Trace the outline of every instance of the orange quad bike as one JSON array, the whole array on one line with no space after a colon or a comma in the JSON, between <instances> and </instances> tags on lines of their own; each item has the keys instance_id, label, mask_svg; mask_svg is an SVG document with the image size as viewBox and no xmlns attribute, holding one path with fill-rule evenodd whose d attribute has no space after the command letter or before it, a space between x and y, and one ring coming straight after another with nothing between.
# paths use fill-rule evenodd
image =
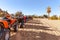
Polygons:
<instances>
[{"instance_id":1,"label":"orange quad bike","mask_svg":"<svg viewBox=\"0 0 60 40\"><path fill-rule=\"evenodd\" d=\"M16 33L17 29L17 25L18 25L17 19L12 19L14 18L8 19L3 18L1 19L0 20L0 40L9 40L10 36L10 28L12 27Z\"/></svg>"},{"instance_id":2,"label":"orange quad bike","mask_svg":"<svg viewBox=\"0 0 60 40\"><path fill-rule=\"evenodd\" d=\"M14 30L15 33L18 29L18 20L14 18L13 18L11 19L10 20L10 25Z\"/></svg>"},{"instance_id":3,"label":"orange quad bike","mask_svg":"<svg viewBox=\"0 0 60 40\"><path fill-rule=\"evenodd\" d=\"M9 40L10 34L8 22L6 20L0 19L0 40Z\"/></svg>"}]
</instances>

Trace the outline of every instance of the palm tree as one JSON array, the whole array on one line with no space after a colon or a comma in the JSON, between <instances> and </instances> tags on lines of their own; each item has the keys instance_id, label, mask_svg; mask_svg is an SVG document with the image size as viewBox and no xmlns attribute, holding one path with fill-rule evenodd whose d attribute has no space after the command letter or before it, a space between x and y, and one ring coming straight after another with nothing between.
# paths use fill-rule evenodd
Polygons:
<instances>
[{"instance_id":1,"label":"palm tree","mask_svg":"<svg viewBox=\"0 0 60 40\"><path fill-rule=\"evenodd\" d=\"M47 8L48 18L50 17L51 7L49 5Z\"/></svg>"}]
</instances>

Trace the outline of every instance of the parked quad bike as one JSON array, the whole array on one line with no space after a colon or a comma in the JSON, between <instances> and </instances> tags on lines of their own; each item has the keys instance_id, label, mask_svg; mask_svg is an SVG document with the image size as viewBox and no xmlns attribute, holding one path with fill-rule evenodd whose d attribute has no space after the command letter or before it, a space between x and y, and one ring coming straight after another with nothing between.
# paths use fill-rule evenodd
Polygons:
<instances>
[{"instance_id":1,"label":"parked quad bike","mask_svg":"<svg viewBox=\"0 0 60 40\"><path fill-rule=\"evenodd\" d=\"M20 28L23 28L24 24L24 18L23 17L21 18L18 17L16 18L18 22Z\"/></svg>"},{"instance_id":2,"label":"parked quad bike","mask_svg":"<svg viewBox=\"0 0 60 40\"><path fill-rule=\"evenodd\" d=\"M10 36L10 28L12 27L16 33L17 30L17 25L18 23L16 19L10 19L10 22L6 21L9 19L0 19L0 40L9 40Z\"/></svg>"}]
</instances>

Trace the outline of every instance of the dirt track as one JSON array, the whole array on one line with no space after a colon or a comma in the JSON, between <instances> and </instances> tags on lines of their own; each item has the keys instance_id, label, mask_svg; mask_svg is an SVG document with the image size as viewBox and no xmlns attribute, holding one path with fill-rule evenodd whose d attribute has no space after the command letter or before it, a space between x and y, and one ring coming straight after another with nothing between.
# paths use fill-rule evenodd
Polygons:
<instances>
[{"instance_id":1,"label":"dirt track","mask_svg":"<svg viewBox=\"0 0 60 40\"><path fill-rule=\"evenodd\" d=\"M13 35L12 35L10 40L60 40L60 32L57 31L52 29L50 26L48 26L45 24L41 22L36 20L31 20L33 21L28 21L30 22L26 23L24 28L23 29L19 29L19 31Z\"/></svg>"}]
</instances>

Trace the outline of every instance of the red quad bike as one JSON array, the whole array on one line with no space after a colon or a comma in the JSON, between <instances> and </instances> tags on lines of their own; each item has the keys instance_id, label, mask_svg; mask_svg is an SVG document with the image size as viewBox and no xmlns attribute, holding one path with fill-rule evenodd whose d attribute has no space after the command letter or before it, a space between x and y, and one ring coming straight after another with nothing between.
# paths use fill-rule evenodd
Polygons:
<instances>
[{"instance_id":1,"label":"red quad bike","mask_svg":"<svg viewBox=\"0 0 60 40\"><path fill-rule=\"evenodd\" d=\"M14 30L15 31L17 31L17 25L18 23L16 19L10 19L9 23L7 20L9 19L5 19L3 18L1 19L0 20L0 40L9 40L10 36L10 30L11 26Z\"/></svg>"}]
</instances>

